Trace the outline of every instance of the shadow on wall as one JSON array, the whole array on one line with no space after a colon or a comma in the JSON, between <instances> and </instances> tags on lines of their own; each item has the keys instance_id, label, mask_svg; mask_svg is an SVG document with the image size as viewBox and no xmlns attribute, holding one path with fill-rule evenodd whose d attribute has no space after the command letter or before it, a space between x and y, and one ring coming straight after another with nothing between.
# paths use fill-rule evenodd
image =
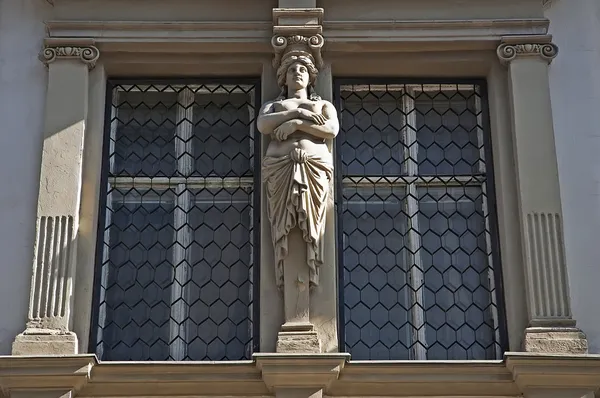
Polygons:
<instances>
[{"instance_id":1,"label":"shadow on wall","mask_svg":"<svg viewBox=\"0 0 600 398\"><path fill-rule=\"evenodd\" d=\"M0 355L11 353L11 345L16 335L22 332L27 318L33 254L33 247L41 155L44 102L47 80L47 70L38 58L45 33L44 21L51 15L52 7L48 2L36 0L1 0L0 5L0 82L2 86L0 93L0 119L4 121L0 126L0 184L11 189L0 189L0 251L2 255L0 262L0 304L0 337Z\"/></svg>"}]
</instances>

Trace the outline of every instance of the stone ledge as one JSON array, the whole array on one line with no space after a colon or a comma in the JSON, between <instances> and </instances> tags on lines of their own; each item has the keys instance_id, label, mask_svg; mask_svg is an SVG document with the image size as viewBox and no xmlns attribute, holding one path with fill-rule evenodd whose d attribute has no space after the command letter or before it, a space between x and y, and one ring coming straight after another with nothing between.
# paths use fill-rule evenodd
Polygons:
<instances>
[{"instance_id":1,"label":"stone ledge","mask_svg":"<svg viewBox=\"0 0 600 398\"><path fill-rule=\"evenodd\" d=\"M520 391L537 388L582 389L596 391L600 386L600 355L582 355L519 353L506 353L505 358L506 367L512 372L514 380Z\"/></svg>"},{"instance_id":2,"label":"stone ledge","mask_svg":"<svg viewBox=\"0 0 600 398\"><path fill-rule=\"evenodd\" d=\"M345 367L339 379L330 389L331 395L346 396L382 396L391 395L407 397L426 396L474 396L478 397L491 396L518 396L519 392L513 381L512 375L501 360L479 361L406 361L350 361Z\"/></svg>"},{"instance_id":3,"label":"stone ledge","mask_svg":"<svg viewBox=\"0 0 600 398\"><path fill-rule=\"evenodd\" d=\"M0 356L0 388L6 391L36 389L53 389L73 391L80 391L90 379L92 369L98 362L95 355L76 355L72 356Z\"/></svg>"},{"instance_id":4,"label":"stone ledge","mask_svg":"<svg viewBox=\"0 0 600 398\"><path fill-rule=\"evenodd\" d=\"M526 391L544 388L562 391L594 391L600 388L600 355L557 355L508 352L503 360L487 361L348 361L349 354L280 354L258 353L254 355L255 361L189 362L98 362L94 355L60 356L0 356L0 389L6 392L33 390L59 390L76 392L78 397L195 396L200 392L204 395L263 397L272 395L275 390L310 390L323 389L328 395L349 397L382 396L413 397L418 396L451 396L476 397L520 396Z\"/></svg>"},{"instance_id":5,"label":"stone ledge","mask_svg":"<svg viewBox=\"0 0 600 398\"><path fill-rule=\"evenodd\" d=\"M95 369L91 381L78 396L100 397L111 396L115 397L150 396L196 396L200 392L204 395L214 395L233 396L237 395L256 396L270 395L253 361L222 361L218 362L208 361L192 361L172 362L168 361L142 362L101 362Z\"/></svg>"}]
</instances>

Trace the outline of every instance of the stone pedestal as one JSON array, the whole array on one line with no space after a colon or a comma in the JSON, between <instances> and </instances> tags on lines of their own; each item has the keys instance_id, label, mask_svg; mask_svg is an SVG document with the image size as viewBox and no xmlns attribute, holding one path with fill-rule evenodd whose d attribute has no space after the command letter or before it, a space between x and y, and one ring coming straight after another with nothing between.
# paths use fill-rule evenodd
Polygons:
<instances>
[{"instance_id":1,"label":"stone pedestal","mask_svg":"<svg viewBox=\"0 0 600 398\"><path fill-rule=\"evenodd\" d=\"M76 354L78 350L77 336L71 331L70 321L76 258L82 177L84 135L86 127L89 69L93 67L99 56L98 49L88 40L55 41L42 52L41 59L48 65L49 71L44 124L44 137L37 213L36 232L33 255L33 264L28 319L25 331L17 337L13 345L13 354L39 355L44 354Z\"/></svg>"},{"instance_id":2,"label":"stone pedestal","mask_svg":"<svg viewBox=\"0 0 600 398\"><path fill-rule=\"evenodd\" d=\"M538 353L577 354L586 354L588 351L588 345L586 337L578 328L573 327L569 328L551 327L532 327L526 329L525 334L523 347L524 351Z\"/></svg>"},{"instance_id":3,"label":"stone pedestal","mask_svg":"<svg viewBox=\"0 0 600 398\"><path fill-rule=\"evenodd\" d=\"M28 329L17 336L12 346L12 355L63 355L66 353L78 353L78 339L74 332L62 332L54 330L34 329Z\"/></svg>"},{"instance_id":4,"label":"stone pedestal","mask_svg":"<svg viewBox=\"0 0 600 398\"><path fill-rule=\"evenodd\" d=\"M562 221L562 213L549 86L548 65L557 54L558 49L547 36L505 37L497 52L501 62L508 65L513 135L518 186L521 232L524 244L523 261L525 273L528 304L529 326L525 331L523 346L526 351L553 353L587 353L587 342L583 333L577 329L571 313Z\"/></svg>"}]
</instances>

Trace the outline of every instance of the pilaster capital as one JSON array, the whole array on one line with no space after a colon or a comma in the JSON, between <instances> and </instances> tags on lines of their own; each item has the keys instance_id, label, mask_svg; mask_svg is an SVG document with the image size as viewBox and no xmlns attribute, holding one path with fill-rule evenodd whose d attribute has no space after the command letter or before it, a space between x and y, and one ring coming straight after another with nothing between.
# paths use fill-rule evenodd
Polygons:
<instances>
[{"instance_id":1,"label":"pilaster capital","mask_svg":"<svg viewBox=\"0 0 600 398\"><path fill-rule=\"evenodd\" d=\"M308 55L312 56L315 62L315 66L318 68L322 67L323 63L321 52L321 50L324 44L324 37L320 34L316 34L311 36L295 35L290 36L278 35L273 36L271 41L274 51L274 55L273 64L274 68L279 68L283 55Z\"/></svg>"},{"instance_id":2,"label":"pilaster capital","mask_svg":"<svg viewBox=\"0 0 600 398\"><path fill-rule=\"evenodd\" d=\"M497 54L501 62L505 63L509 63L518 57L539 57L549 63L558 55L558 48L555 44L551 42L549 37L545 36L540 38L535 36L531 37L523 36L525 37L515 37L504 39L497 49Z\"/></svg>"},{"instance_id":3,"label":"pilaster capital","mask_svg":"<svg viewBox=\"0 0 600 398\"><path fill-rule=\"evenodd\" d=\"M309 56L317 68L321 67L323 63L321 52L324 43L322 23L324 11L322 8L275 8L273 11L273 36L271 42L274 52L273 66L276 70L281 64L282 58L293 56Z\"/></svg>"},{"instance_id":4,"label":"pilaster capital","mask_svg":"<svg viewBox=\"0 0 600 398\"><path fill-rule=\"evenodd\" d=\"M58 59L78 59L89 67L89 69L93 69L100 55L99 49L92 44L83 44L79 45L75 44L71 45L56 45L53 44L45 46L40 55L40 60L46 65L50 64Z\"/></svg>"}]
</instances>

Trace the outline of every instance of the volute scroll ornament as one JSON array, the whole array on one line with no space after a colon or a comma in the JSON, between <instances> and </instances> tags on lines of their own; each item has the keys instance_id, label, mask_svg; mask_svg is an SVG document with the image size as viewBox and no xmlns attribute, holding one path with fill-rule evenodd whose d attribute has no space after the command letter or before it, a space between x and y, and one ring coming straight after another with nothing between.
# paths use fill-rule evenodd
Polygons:
<instances>
[{"instance_id":1,"label":"volute scroll ornament","mask_svg":"<svg viewBox=\"0 0 600 398\"><path fill-rule=\"evenodd\" d=\"M516 44L504 43L499 46L497 50L497 54L500 60L505 63L509 63L519 56L538 56L550 63L558 54L558 47L552 43L524 43Z\"/></svg>"},{"instance_id":2,"label":"volute scroll ornament","mask_svg":"<svg viewBox=\"0 0 600 398\"><path fill-rule=\"evenodd\" d=\"M85 64L87 64L90 69L93 69L100 55L98 48L94 46L53 46L44 48L40 56L42 62L47 65L59 59L78 59Z\"/></svg>"},{"instance_id":3,"label":"volute scroll ornament","mask_svg":"<svg viewBox=\"0 0 600 398\"><path fill-rule=\"evenodd\" d=\"M273 61L273 65L275 69L279 68L283 54L289 55L295 52L307 54L307 47L314 60L316 68L321 68L323 63L321 55L321 50L324 44L324 37L318 33L309 37L300 35L285 36L281 35L273 36L271 43L273 47L275 54Z\"/></svg>"}]
</instances>

